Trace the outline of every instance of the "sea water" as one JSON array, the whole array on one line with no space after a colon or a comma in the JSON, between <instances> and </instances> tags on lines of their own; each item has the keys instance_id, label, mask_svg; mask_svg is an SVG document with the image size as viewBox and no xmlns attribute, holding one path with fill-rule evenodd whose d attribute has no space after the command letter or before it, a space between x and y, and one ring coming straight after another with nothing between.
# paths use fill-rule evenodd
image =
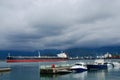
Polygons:
<instances>
[{"instance_id":1,"label":"sea water","mask_svg":"<svg viewBox=\"0 0 120 80\"><path fill-rule=\"evenodd\" d=\"M79 61L86 62L91 62L94 60L71 60L73 61L57 62L48 62L42 63L38 62L30 63L12 63L0 62L0 67L10 67L11 69L11 71L7 72L0 72L0 80L120 80L120 66L118 66L118 67L105 70L89 71L87 71L79 73L71 73L62 75L58 75L54 74L54 75L49 74L41 75L40 72L40 66L47 65L45 66L53 64L59 65L66 64L74 64L74 63ZM116 60L114 61L118 61L120 60Z\"/></svg>"}]
</instances>

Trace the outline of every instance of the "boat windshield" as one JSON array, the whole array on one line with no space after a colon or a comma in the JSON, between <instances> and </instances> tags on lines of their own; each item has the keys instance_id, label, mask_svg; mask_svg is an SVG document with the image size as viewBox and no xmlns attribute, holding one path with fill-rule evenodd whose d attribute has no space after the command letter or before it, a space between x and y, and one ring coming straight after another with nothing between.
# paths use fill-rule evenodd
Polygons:
<instances>
[{"instance_id":1,"label":"boat windshield","mask_svg":"<svg viewBox=\"0 0 120 80\"><path fill-rule=\"evenodd\" d=\"M82 64L74 64L78 66L82 66L86 67L86 65Z\"/></svg>"},{"instance_id":2,"label":"boat windshield","mask_svg":"<svg viewBox=\"0 0 120 80\"><path fill-rule=\"evenodd\" d=\"M76 64L74 65L78 65L82 66L82 64Z\"/></svg>"}]
</instances>

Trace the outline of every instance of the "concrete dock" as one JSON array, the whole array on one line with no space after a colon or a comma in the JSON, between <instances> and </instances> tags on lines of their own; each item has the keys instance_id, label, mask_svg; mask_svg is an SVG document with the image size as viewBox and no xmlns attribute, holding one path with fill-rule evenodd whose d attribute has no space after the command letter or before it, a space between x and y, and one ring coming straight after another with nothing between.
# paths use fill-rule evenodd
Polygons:
<instances>
[{"instance_id":1,"label":"concrete dock","mask_svg":"<svg viewBox=\"0 0 120 80\"><path fill-rule=\"evenodd\" d=\"M44 67L40 68L40 74L62 74L71 73L73 71L70 70L70 66L59 66L51 65L53 66Z\"/></svg>"},{"instance_id":2,"label":"concrete dock","mask_svg":"<svg viewBox=\"0 0 120 80\"><path fill-rule=\"evenodd\" d=\"M11 68L0 68L0 72L2 72L11 71Z\"/></svg>"},{"instance_id":3,"label":"concrete dock","mask_svg":"<svg viewBox=\"0 0 120 80\"><path fill-rule=\"evenodd\" d=\"M40 73L43 74L47 74L45 73L52 74L60 74L61 72L61 74L73 72L68 68L64 68L66 67L62 68L52 68L40 69Z\"/></svg>"}]
</instances>

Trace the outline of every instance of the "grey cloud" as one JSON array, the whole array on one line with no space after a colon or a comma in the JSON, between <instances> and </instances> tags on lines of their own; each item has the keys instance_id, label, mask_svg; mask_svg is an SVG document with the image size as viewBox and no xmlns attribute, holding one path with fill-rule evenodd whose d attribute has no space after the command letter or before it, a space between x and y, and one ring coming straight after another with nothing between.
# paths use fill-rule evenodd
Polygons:
<instances>
[{"instance_id":1,"label":"grey cloud","mask_svg":"<svg viewBox=\"0 0 120 80\"><path fill-rule=\"evenodd\" d=\"M23 1L17 0L1 0L0 3L0 45L4 45L0 47L0 49L22 49L26 50L31 49L52 48L59 48L61 49L73 47L96 47L110 45L116 45L120 44L120 37L119 39L120 32L119 34L120 25L119 20L120 22L120 13L119 9L120 5L120 1L118 0L104 0L100 1L96 0L89 1L91 0L21 0Z\"/></svg>"}]
</instances>

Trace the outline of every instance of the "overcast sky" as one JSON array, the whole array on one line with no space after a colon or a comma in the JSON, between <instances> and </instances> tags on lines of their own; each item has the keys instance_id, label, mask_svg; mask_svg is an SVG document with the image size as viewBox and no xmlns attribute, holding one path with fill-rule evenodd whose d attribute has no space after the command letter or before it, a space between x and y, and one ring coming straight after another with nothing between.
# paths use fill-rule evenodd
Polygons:
<instances>
[{"instance_id":1,"label":"overcast sky","mask_svg":"<svg viewBox=\"0 0 120 80\"><path fill-rule=\"evenodd\" d=\"M48 48L62 49L74 47L97 47L113 45L120 45L120 0L0 0L0 50L6 50L10 49L15 50L32 50Z\"/></svg>"}]
</instances>

